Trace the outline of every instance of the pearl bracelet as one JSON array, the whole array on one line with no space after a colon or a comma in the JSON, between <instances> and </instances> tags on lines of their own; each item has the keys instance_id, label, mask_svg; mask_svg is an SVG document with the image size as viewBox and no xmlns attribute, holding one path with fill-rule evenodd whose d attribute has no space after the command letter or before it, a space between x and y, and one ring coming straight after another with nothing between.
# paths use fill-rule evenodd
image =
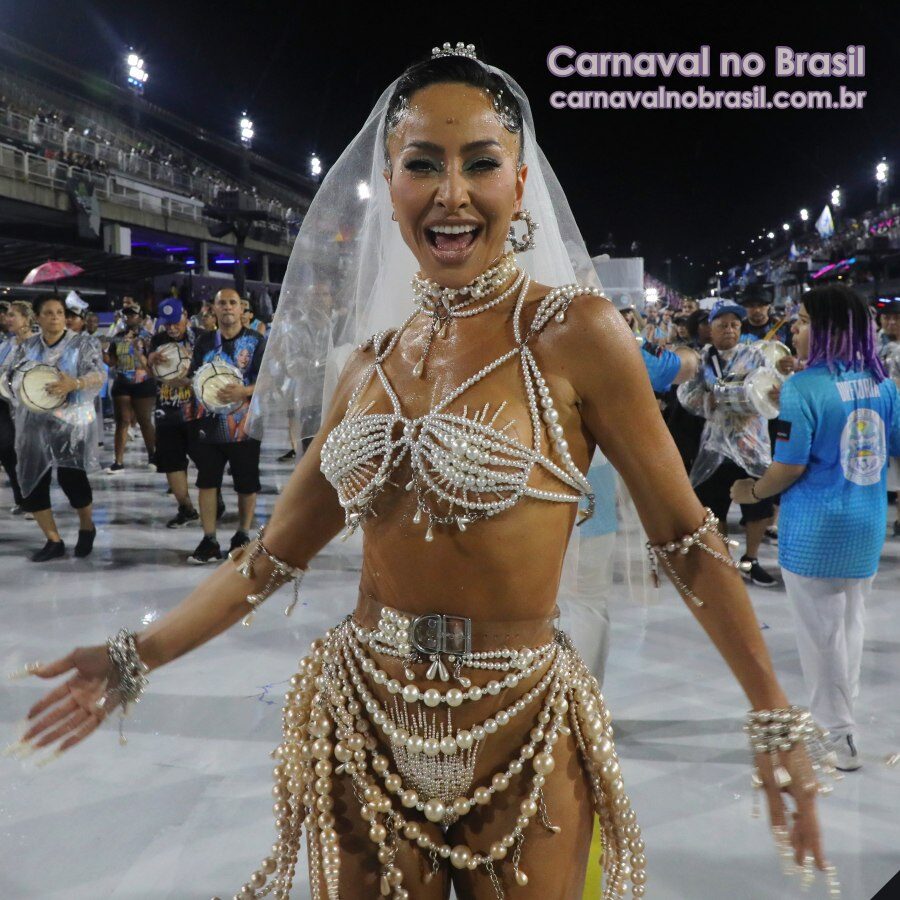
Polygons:
<instances>
[{"instance_id":1,"label":"pearl bracelet","mask_svg":"<svg viewBox=\"0 0 900 900\"><path fill-rule=\"evenodd\" d=\"M699 608L705 605L677 574L669 558L670 554L679 553L686 556L693 547L697 547L729 567L742 571L749 571L751 562L736 561L707 544L703 539L704 533L717 531L719 520L710 508L706 507L703 523L694 532L674 541L655 545L648 541L646 544L654 586L659 588L659 580L657 560L661 561L679 592ZM736 541L726 540L728 546L738 546Z\"/></svg>"},{"instance_id":2,"label":"pearl bracelet","mask_svg":"<svg viewBox=\"0 0 900 900\"><path fill-rule=\"evenodd\" d=\"M108 698L115 698L114 706L121 703L122 711L119 727L120 744L124 745L126 741L123 731L123 721L128 712L128 704L139 702L148 683L147 675L149 669L140 658L136 645L136 634L122 629L114 636L109 638L106 643L108 657L117 675L116 684L108 690L106 695L98 704L98 709L104 709L108 703Z\"/></svg>"},{"instance_id":3,"label":"pearl bracelet","mask_svg":"<svg viewBox=\"0 0 900 900\"><path fill-rule=\"evenodd\" d=\"M239 573L246 579L251 580L255 577L254 564L261 555L274 565L263 588L255 593L248 594L246 599L252 610L242 620L243 626L249 626L258 607L273 593L287 581L294 581L293 599L285 609L285 615L290 616L299 600L299 591L306 569L293 566L273 555L262 543L262 537L266 526L262 525L259 530L256 538L252 544L245 560L240 560L246 548L237 548L229 553L229 557L235 564Z\"/></svg>"}]
</instances>

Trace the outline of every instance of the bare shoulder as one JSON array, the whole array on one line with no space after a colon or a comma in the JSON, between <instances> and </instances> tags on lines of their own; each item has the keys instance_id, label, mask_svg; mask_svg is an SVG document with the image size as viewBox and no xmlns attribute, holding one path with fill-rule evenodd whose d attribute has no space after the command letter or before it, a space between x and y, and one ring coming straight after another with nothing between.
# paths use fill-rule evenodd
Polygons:
<instances>
[{"instance_id":1,"label":"bare shoulder","mask_svg":"<svg viewBox=\"0 0 900 900\"><path fill-rule=\"evenodd\" d=\"M542 352L560 361L579 394L585 385L603 377L606 373L619 375L640 363L637 342L620 313L609 299L586 286L570 285L553 289L542 286L542 294L537 294L531 318L535 325L541 325L539 338Z\"/></svg>"}]
</instances>

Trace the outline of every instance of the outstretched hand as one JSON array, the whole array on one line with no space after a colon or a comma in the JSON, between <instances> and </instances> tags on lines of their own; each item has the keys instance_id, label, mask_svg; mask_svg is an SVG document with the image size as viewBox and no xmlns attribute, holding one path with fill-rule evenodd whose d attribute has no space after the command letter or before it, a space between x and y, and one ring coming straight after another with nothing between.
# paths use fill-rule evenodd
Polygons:
<instances>
[{"instance_id":1,"label":"outstretched hand","mask_svg":"<svg viewBox=\"0 0 900 900\"><path fill-rule=\"evenodd\" d=\"M824 857L816 808L816 800L820 787L807 752L803 746L798 745L789 751L779 753L777 763L767 754L758 754L755 758L762 781L769 809L770 823L777 842L786 857L792 850L793 862L809 871L809 857L817 869L827 873L831 868ZM779 785L776 779L776 765L786 771L791 780L785 785ZM790 808L788 797L792 798L794 809Z\"/></svg>"},{"instance_id":2,"label":"outstretched hand","mask_svg":"<svg viewBox=\"0 0 900 900\"><path fill-rule=\"evenodd\" d=\"M104 645L76 649L66 656L52 663L28 667L30 673L44 679L52 679L69 672L73 672L66 682L53 689L29 710L27 718L30 725L20 740L28 752L49 746L60 740L53 756L61 754L82 741L95 731L116 705L113 689L116 675Z\"/></svg>"}]
</instances>

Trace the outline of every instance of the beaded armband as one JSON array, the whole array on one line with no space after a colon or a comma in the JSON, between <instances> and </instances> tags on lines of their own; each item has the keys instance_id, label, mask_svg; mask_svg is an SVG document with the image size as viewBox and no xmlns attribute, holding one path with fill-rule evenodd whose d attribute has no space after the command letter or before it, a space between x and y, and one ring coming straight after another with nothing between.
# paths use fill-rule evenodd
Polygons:
<instances>
[{"instance_id":1,"label":"beaded armband","mask_svg":"<svg viewBox=\"0 0 900 900\"><path fill-rule=\"evenodd\" d=\"M293 581L293 598L285 610L285 615L290 616L299 600L299 591L306 569L294 567L270 553L262 541L265 526L261 526L255 539L249 548L240 548L229 553L229 557L235 564L239 573L248 580L255 578L254 563L262 556L272 563L273 567L263 588L255 593L248 594L246 599L252 610L242 620L243 626L249 626L257 609L271 594L288 581ZM246 558L241 558L246 552Z\"/></svg>"},{"instance_id":2,"label":"beaded armband","mask_svg":"<svg viewBox=\"0 0 900 900\"><path fill-rule=\"evenodd\" d=\"M659 587L659 579L657 561L661 561L679 592L699 608L705 605L677 574L669 558L671 554L687 555L694 546L699 548L727 566L742 571L748 571L751 564L747 562L736 561L707 544L703 539L704 533L717 531L719 520L707 506L704 520L697 530L675 541L654 545L648 541L646 545L648 554L654 586ZM728 546L738 546L736 541L726 540Z\"/></svg>"}]
</instances>

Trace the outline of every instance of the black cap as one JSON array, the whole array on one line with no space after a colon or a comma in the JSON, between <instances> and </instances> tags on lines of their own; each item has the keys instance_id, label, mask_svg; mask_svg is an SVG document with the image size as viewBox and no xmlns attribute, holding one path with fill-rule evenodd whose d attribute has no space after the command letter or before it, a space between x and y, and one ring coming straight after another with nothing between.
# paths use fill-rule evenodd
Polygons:
<instances>
[{"instance_id":1,"label":"black cap","mask_svg":"<svg viewBox=\"0 0 900 900\"><path fill-rule=\"evenodd\" d=\"M752 305L768 305L772 303L773 299L773 295L771 290L763 284L758 282L749 285L742 291L738 299L738 303L743 306Z\"/></svg>"}]
</instances>

